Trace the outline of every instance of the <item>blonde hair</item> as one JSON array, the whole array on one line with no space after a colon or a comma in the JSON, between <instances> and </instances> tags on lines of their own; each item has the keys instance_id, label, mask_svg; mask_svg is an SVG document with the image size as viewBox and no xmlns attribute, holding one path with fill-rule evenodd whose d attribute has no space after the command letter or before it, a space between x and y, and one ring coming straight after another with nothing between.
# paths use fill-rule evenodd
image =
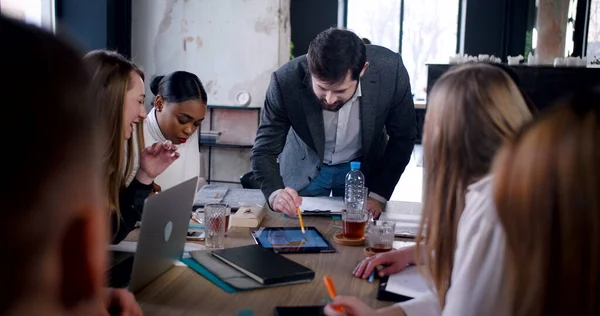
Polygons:
<instances>
[{"instance_id":1,"label":"blonde hair","mask_svg":"<svg viewBox=\"0 0 600 316\"><path fill-rule=\"evenodd\" d=\"M537 122L527 128L501 150L494 167L495 175L495 200L498 215L506 233L507 247L505 259L512 302L512 315L600 315L600 103L600 92L583 95L567 104L551 110Z\"/></svg>"},{"instance_id":2,"label":"blonde hair","mask_svg":"<svg viewBox=\"0 0 600 316\"><path fill-rule=\"evenodd\" d=\"M126 141L123 129L124 97L126 93L131 87L130 82L132 74L138 74L144 81L144 74L135 64L116 52L105 50L94 50L85 55L84 60L93 77L91 86L92 94L95 98L99 115L108 125L109 137L105 149L104 158L108 171L105 178L105 185L107 189L110 210L120 216L119 201L119 191L126 186L126 180L133 172L135 165L134 155L140 154L144 150L143 124L137 124L136 131L137 151L134 147L134 141L133 136Z\"/></svg>"},{"instance_id":3,"label":"blonde hair","mask_svg":"<svg viewBox=\"0 0 600 316\"><path fill-rule=\"evenodd\" d=\"M508 75L499 68L488 64L477 63L458 66L448 71L438 79L428 97L429 101L424 129L423 152L425 174L424 179L423 214L419 230L419 236L425 235L417 239L417 253L424 253L427 270L422 272L429 275L432 280L442 308L445 304L445 297L451 283L458 222L464 208L467 187L489 173L494 155L505 139L512 137L522 124L531 119L531 114L518 88Z\"/></svg>"}]
</instances>

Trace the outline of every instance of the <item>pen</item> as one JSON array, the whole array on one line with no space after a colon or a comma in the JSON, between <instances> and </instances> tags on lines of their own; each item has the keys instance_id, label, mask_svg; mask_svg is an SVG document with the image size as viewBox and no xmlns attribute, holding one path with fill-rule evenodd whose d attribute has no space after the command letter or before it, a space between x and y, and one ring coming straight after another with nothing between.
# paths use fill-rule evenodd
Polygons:
<instances>
[{"instance_id":1,"label":"pen","mask_svg":"<svg viewBox=\"0 0 600 316\"><path fill-rule=\"evenodd\" d=\"M368 280L369 283L373 283L374 282L375 272L376 274L376 269L374 269L370 275L368 279Z\"/></svg>"},{"instance_id":2,"label":"pen","mask_svg":"<svg viewBox=\"0 0 600 316\"><path fill-rule=\"evenodd\" d=\"M333 280L328 276L324 276L323 279L329 295L332 300L337 296L334 284L333 285ZM344 313L344 311L341 306L336 306L334 307L338 312L343 313Z\"/></svg>"},{"instance_id":3,"label":"pen","mask_svg":"<svg viewBox=\"0 0 600 316\"><path fill-rule=\"evenodd\" d=\"M193 211L191 214L191 220L198 224L202 224L199 220L195 218Z\"/></svg>"},{"instance_id":4,"label":"pen","mask_svg":"<svg viewBox=\"0 0 600 316\"><path fill-rule=\"evenodd\" d=\"M298 206L296 209L300 224L302 233L305 233L305 231L302 215L300 210Z\"/></svg>"}]
</instances>

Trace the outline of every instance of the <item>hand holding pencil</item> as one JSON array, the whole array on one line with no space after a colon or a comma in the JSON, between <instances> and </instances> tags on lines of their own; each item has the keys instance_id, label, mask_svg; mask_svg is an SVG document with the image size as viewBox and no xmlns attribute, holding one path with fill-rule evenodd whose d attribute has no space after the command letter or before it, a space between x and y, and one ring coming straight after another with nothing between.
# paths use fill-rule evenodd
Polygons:
<instances>
[{"instance_id":1,"label":"hand holding pencil","mask_svg":"<svg viewBox=\"0 0 600 316\"><path fill-rule=\"evenodd\" d=\"M327 304L324 310L324 313L329 316L341 316L345 315L350 316L370 316L375 315L379 311L389 312L389 315L405 315L404 311L399 306L393 306L375 311L377 310L371 308L361 300L359 298L346 296L337 296L337 295L333 281L329 276L324 276L323 279L329 295L333 302Z\"/></svg>"},{"instance_id":2,"label":"hand holding pencil","mask_svg":"<svg viewBox=\"0 0 600 316\"><path fill-rule=\"evenodd\" d=\"M335 286L332 279L328 276L324 276L323 278L326 288L331 299L331 301L335 299L337 295L336 291ZM344 313L344 310L340 307L342 306L334 306L333 308L338 312L340 313Z\"/></svg>"},{"instance_id":3,"label":"hand holding pencil","mask_svg":"<svg viewBox=\"0 0 600 316\"><path fill-rule=\"evenodd\" d=\"M276 193L273 197L269 197L269 202L271 207L274 211L282 213L290 217L295 217L297 213L297 209L302 203L302 197L298 195L297 191L291 188L287 187L280 190L275 191Z\"/></svg>"}]
</instances>

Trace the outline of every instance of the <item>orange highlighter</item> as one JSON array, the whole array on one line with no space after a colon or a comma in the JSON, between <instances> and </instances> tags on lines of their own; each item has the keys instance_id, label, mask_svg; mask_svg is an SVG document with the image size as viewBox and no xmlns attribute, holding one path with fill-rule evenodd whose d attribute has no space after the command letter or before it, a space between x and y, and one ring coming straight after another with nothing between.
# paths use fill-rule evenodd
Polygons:
<instances>
[{"instance_id":1,"label":"orange highlighter","mask_svg":"<svg viewBox=\"0 0 600 316\"><path fill-rule=\"evenodd\" d=\"M324 276L323 279L328 292L330 297L332 300L337 296L334 284L332 279L328 276ZM343 313L345 312L341 306L336 306L334 307L338 312Z\"/></svg>"},{"instance_id":2,"label":"orange highlighter","mask_svg":"<svg viewBox=\"0 0 600 316\"><path fill-rule=\"evenodd\" d=\"M302 233L305 233L305 229L302 216L301 211L299 207L296 208L296 209L300 224Z\"/></svg>"}]
</instances>

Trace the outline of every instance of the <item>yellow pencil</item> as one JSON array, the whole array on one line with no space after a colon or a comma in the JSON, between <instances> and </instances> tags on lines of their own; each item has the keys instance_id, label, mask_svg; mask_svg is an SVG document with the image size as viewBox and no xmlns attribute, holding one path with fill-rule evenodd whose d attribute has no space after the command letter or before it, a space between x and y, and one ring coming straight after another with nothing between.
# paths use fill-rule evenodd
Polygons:
<instances>
[{"instance_id":1,"label":"yellow pencil","mask_svg":"<svg viewBox=\"0 0 600 316\"><path fill-rule=\"evenodd\" d=\"M305 230L302 216L301 211L298 206L296 209L300 224L302 233L305 233Z\"/></svg>"}]
</instances>

